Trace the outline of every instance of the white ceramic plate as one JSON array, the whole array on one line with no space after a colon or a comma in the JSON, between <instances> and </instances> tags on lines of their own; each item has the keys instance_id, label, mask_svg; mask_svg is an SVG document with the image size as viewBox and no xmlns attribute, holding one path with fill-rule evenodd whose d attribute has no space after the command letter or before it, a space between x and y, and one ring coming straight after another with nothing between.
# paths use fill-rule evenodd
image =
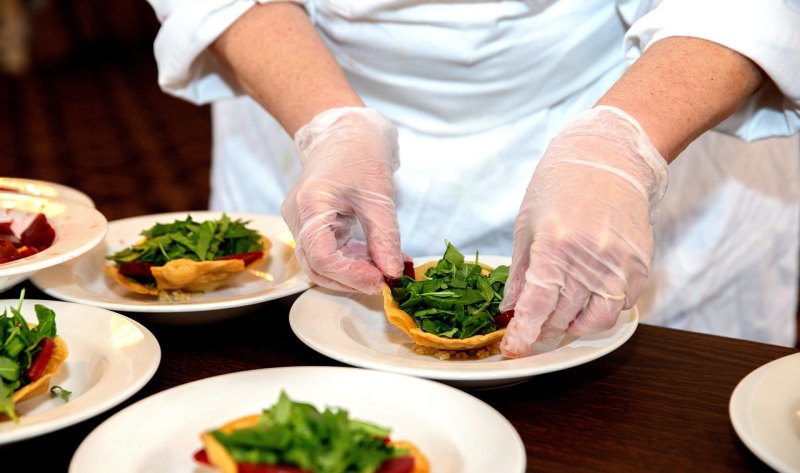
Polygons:
<instances>
[{"instance_id":1,"label":"white ceramic plate","mask_svg":"<svg viewBox=\"0 0 800 473\"><path fill-rule=\"evenodd\" d=\"M413 343L402 331L388 322L384 314L382 297L339 293L316 287L301 295L290 308L290 322L293 332L308 346L324 355L350 365L412 375L441 381L458 387L475 389L504 386L524 381L536 375L572 367L598 358L614 350L630 338L638 324L638 313L636 308L622 312L615 326L605 332L579 338L565 338L557 349L530 357L518 359L508 359L498 355L479 360L440 360L432 356L418 355L412 349ZM494 257L481 257L481 261L492 266L508 263L508 258ZM418 258L418 261L429 261L435 258Z\"/></svg>"},{"instance_id":2,"label":"white ceramic plate","mask_svg":"<svg viewBox=\"0 0 800 473\"><path fill-rule=\"evenodd\" d=\"M106 239L92 251L68 265L64 265L40 272L31 281L47 294L59 299L102 307L107 309L140 314L149 314L147 320L159 323L188 324L209 322L241 314L250 306L297 293L310 287L310 283L294 257L294 243L290 232L280 217L240 213L227 213L231 218L249 221L249 226L269 238L273 243L268 259L240 276L230 285L202 295L193 295L189 301L163 302L154 297L131 292L104 274L103 267L110 263L104 257L131 245L141 239L140 233L157 223L170 223L190 215L197 221L221 218L221 212L194 211L160 214L129 218L110 222Z\"/></svg>"},{"instance_id":3,"label":"white ceramic plate","mask_svg":"<svg viewBox=\"0 0 800 473\"><path fill-rule=\"evenodd\" d=\"M0 264L0 292L18 283L36 271L63 263L84 254L99 244L105 236L108 224L104 216L93 207L66 200L60 200L17 193L0 192L0 221L13 221L12 228L19 235L38 213L43 213L55 231L55 239L50 247L36 254L14 261Z\"/></svg>"},{"instance_id":4,"label":"white ceramic plate","mask_svg":"<svg viewBox=\"0 0 800 473\"><path fill-rule=\"evenodd\" d=\"M800 352L773 361L758 368L742 379L732 393L729 405L729 412L733 426L741 440L751 451L768 465L779 472L800 472Z\"/></svg>"},{"instance_id":5,"label":"white ceramic plate","mask_svg":"<svg viewBox=\"0 0 800 473\"><path fill-rule=\"evenodd\" d=\"M88 195L77 189L61 184L46 181L8 177L0 177L0 191L4 192L9 191L34 196L63 200L67 200L91 207L95 206L94 202Z\"/></svg>"},{"instance_id":6,"label":"white ceramic plate","mask_svg":"<svg viewBox=\"0 0 800 473\"><path fill-rule=\"evenodd\" d=\"M84 473L183 472L187 473L212 472L216 470L199 466L192 459L194 453L202 447L198 434L236 418L255 413L274 404L283 389L292 400L310 402L320 409L328 406L347 409L351 417L390 427L394 439L408 439L417 445L429 459L432 473L475 473L492 472L515 473L525 471L526 455L521 439L511 424L490 406L466 393L439 383L390 373L342 367L287 367L245 371L204 379L167 390L140 401L115 414L92 432L78 448L68 471Z\"/></svg>"},{"instance_id":7,"label":"white ceramic plate","mask_svg":"<svg viewBox=\"0 0 800 473\"><path fill-rule=\"evenodd\" d=\"M51 386L58 385L72 392L69 402L46 395L37 397L17 404L17 411L21 414L19 422L7 421L0 422L0 444L16 441L44 434L75 424L112 408L138 391L150 380L159 365L161 354L159 344L151 333L140 324L119 314L102 309L58 301L42 300L25 300L21 311L27 320L36 321L34 304L42 304L55 311L58 334L66 342L69 353L57 376L52 379ZM0 307L4 309L18 304L17 299L0 300Z\"/></svg>"}]
</instances>

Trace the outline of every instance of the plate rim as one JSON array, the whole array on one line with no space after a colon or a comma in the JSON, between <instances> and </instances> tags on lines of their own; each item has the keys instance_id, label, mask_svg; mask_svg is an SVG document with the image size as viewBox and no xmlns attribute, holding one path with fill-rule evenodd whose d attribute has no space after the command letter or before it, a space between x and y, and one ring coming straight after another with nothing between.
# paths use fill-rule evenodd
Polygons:
<instances>
[{"instance_id":1,"label":"plate rim","mask_svg":"<svg viewBox=\"0 0 800 473\"><path fill-rule=\"evenodd\" d=\"M614 342L594 351L590 354L572 361L559 363L555 368L540 364L542 357L549 357L548 353L530 357L497 360L502 364L495 369L483 368L477 371L466 370L465 366L488 366L488 362L469 360L442 360L441 370L424 367L416 367L401 363L392 364L382 358L395 356L381 353L381 359L355 356L349 352L345 353L323 346L315 340L310 339L308 334L298 328L298 319L304 304L312 304L309 300L317 296L328 298L379 297L339 293L315 286L299 296L291 306L289 314L290 329L305 345L323 355L346 364L362 368L388 371L452 383L479 382L481 387L489 387L502 386L525 380L538 375L570 368L593 361L614 351L628 341L634 335L639 323L639 315L637 306L622 312L629 318L618 320ZM327 321L325 327L330 328L333 324L339 329L344 310ZM347 338L349 345L356 351L373 350ZM551 353L565 348L583 339L579 338ZM439 364L431 360L431 364ZM321 324L317 322L318 329Z\"/></svg>"},{"instance_id":2,"label":"plate rim","mask_svg":"<svg viewBox=\"0 0 800 473\"><path fill-rule=\"evenodd\" d=\"M65 293L57 287L48 283L49 279L63 276L68 284L74 284L73 274L68 266L49 268L30 277L31 282L42 291L55 298L66 301L96 306L110 310L136 314L176 314L194 312L211 312L248 306L286 297L305 291L313 285L302 270L283 283L293 281L290 286L280 289L278 285L274 290L266 291L242 298L233 298L223 301L214 301L175 303L165 304L155 300L150 303L132 303L95 300L75 294ZM267 225L282 227L289 231L282 218L272 215L243 212L199 210L195 211L181 211L128 217L109 222L109 230L102 242L110 238L114 226L130 225L138 220L153 222L159 220L183 218L189 215L204 215L203 219L215 216L220 216L224 213L231 217L249 220L260 219ZM77 264L80 258L76 258L71 264ZM274 240L272 248L276 248Z\"/></svg>"},{"instance_id":3,"label":"plate rim","mask_svg":"<svg viewBox=\"0 0 800 473\"><path fill-rule=\"evenodd\" d=\"M128 399L139 391L152 379L160 365L162 354L161 346L154 334L142 324L124 315L106 309L63 301L25 298L24 304L31 307L35 304L41 304L53 309L56 313L58 327L62 326L63 315L59 316L59 312L63 312L64 308L70 308L76 311L75 315L66 316L80 322L79 318L86 317L87 311L95 314L98 318L105 317L109 320L113 317L119 317L134 326L144 334L143 340L149 345L150 356L136 360L142 362L141 371L136 371L135 364L131 364L127 373L132 378L115 384L105 376L112 370L120 368L112 365L107 366L103 376L110 385L117 388L113 396L109 396L104 402L87 404L85 408L48 421L26 425L6 431L0 431L0 445L9 444L60 430L96 416L113 408ZM18 299L1 299L0 307L16 306ZM24 315L27 321L34 314L29 309ZM90 388L88 392L101 386L102 380ZM73 362L68 354L65 364ZM68 349L74 342L66 340ZM101 355L108 352L102 350Z\"/></svg>"},{"instance_id":4,"label":"plate rim","mask_svg":"<svg viewBox=\"0 0 800 473\"><path fill-rule=\"evenodd\" d=\"M4 192L10 192L48 198L73 201L91 207L96 207L95 203L89 195L81 190L65 184L56 182L37 179L25 178L9 176L0 176L0 187L14 188L13 182L23 184L23 186L16 186L17 190L29 185L43 187L48 186L52 187L57 193L56 195L34 194L30 194L21 190L1 191Z\"/></svg>"},{"instance_id":5,"label":"plate rim","mask_svg":"<svg viewBox=\"0 0 800 473\"><path fill-rule=\"evenodd\" d=\"M396 373L351 367L308 365L260 368L233 372L200 379L169 388L142 399L119 411L99 425L85 437L74 453L69 466L69 473L80 471L91 465L84 464L92 459L88 452L94 442L99 442L109 429L119 428L124 425L126 416L131 416L137 409L145 409L154 404L174 402L173 396L188 395L202 385L227 384L234 378L279 378L282 373L299 373L305 379L314 380L319 378L313 374L324 372L341 374L352 377L377 377L381 379L393 378L397 382L412 386L424 386L428 389L440 391L458 397L462 400L467 399L484 409L513 439L513 445L508 444L508 454L518 456L520 473L524 471L527 465L527 452L521 437L515 426L494 407L481 399L459 389L434 381ZM316 404L334 405L315 400L301 399ZM287 382L283 382L283 389L291 390ZM339 406L348 409L346 405ZM235 400L231 402L245 402Z\"/></svg>"},{"instance_id":6,"label":"plate rim","mask_svg":"<svg viewBox=\"0 0 800 473\"><path fill-rule=\"evenodd\" d=\"M766 363L752 370L739 381L731 393L728 408L729 418L736 434L749 450L770 467L780 472L796 472L800 470L794 466L786 463L782 457L777 456L767 448L763 444L751 430L745 424L744 413L749 410L748 406L754 399L756 384L773 369L780 365L792 363L800 365L800 351L776 359Z\"/></svg>"}]
</instances>

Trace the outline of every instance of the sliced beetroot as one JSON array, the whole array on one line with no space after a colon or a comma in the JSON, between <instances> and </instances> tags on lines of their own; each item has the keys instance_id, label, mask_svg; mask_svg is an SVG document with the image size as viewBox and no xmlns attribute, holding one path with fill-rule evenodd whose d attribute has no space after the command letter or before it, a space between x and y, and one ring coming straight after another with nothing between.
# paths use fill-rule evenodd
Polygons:
<instances>
[{"instance_id":1,"label":"sliced beetroot","mask_svg":"<svg viewBox=\"0 0 800 473\"><path fill-rule=\"evenodd\" d=\"M51 246L55 238L55 231L48 222L46 216L40 213L23 232L19 237L23 245L29 246L41 251Z\"/></svg>"},{"instance_id":2,"label":"sliced beetroot","mask_svg":"<svg viewBox=\"0 0 800 473\"><path fill-rule=\"evenodd\" d=\"M257 250L248 252L229 255L218 258L216 260L223 260L240 259L244 261L245 266L246 266L254 262L263 256L263 251Z\"/></svg>"},{"instance_id":3,"label":"sliced beetroot","mask_svg":"<svg viewBox=\"0 0 800 473\"><path fill-rule=\"evenodd\" d=\"M121 264L118 270L121 275L145 283L155 282L155 279L152 273L151 269L154 265L152 263L132 261L134 262L126 262Z\"/></svg>"}]
</instances>

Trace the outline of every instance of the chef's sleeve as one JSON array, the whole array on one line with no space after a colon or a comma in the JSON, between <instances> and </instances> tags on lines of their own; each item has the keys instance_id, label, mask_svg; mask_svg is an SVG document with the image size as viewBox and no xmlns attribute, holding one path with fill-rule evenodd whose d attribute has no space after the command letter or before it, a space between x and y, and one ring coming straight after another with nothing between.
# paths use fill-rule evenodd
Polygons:
<instances>
[{"instance_id":1,"label":"chef's sleeve","mask_svg":"<svg viewBox=\"0 0 800 473\"><path fill-rule=\"evenodd\" d=\"M161 24L154 43L154 52L158 70L158 83L163 91L196 104L205 104L219 99L232 97L243 93L237 81L230 71L208 50L209 46L237 19L256 4L286 1L299 4L305 7L308 0L148 0Z\"/></svg>"},{"instance_id":2,"label":"chef's sleeve","mask_svg":"<svg viewBox=\"0 0 800 473\"><path fill-rule=\"evenodd\" d=\"M715 129L751 141L774 136L787 136L800 131L800 0L664 0L660 2L624 2L620 3L638 3L640 13L642 5L655 5L651 10L634 20L625 37L624 45L627 56L633 60L656 41L673 36L696 37L717 43L746 56L761 68L770 80L740 109Z\"/></svg>"}]
</instances>

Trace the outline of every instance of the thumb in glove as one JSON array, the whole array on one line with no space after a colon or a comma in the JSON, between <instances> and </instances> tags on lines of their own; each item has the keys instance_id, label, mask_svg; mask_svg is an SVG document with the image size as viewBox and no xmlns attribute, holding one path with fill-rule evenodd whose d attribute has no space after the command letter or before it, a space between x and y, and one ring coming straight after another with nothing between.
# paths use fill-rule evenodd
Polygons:
<instances>
[{"instance_id":1,"label":"thumb in glove","mask_svg":"<svg viewBox=\"0 0 800 473\"><path fill-rule=\"evenodd\" d=\"M399 165L396 127L377 111L367 108L345 107L323 111L295 134L295 141L303 168L281 207L281 213L295 239L295 253L301 266L313 282L329 288L375 294L379 292L385 277L400 277L403 269L403 256L400 249L400 237L394 201L393 173ZM363 227L366 242L353 238L352 228L356 223Z\"/></svg>"},{"instance_id":2,"label":"thumb in glove","mask_svg":"<svg viewBox=\"0 0 800 473\"><path fill-rule=\"evenodd\" d=\"M581 335L601 331L613 326L621 310L633 306L648 275L653 246L652 230L667 184L667 164L636 120L621 110L607 106L599 106L581 114L552 140L533 175L516 219L511 269L500 309L515 311L500 347L506 356L519 357L554 348L565 334Z\"/></svg>"}]
</instances>

